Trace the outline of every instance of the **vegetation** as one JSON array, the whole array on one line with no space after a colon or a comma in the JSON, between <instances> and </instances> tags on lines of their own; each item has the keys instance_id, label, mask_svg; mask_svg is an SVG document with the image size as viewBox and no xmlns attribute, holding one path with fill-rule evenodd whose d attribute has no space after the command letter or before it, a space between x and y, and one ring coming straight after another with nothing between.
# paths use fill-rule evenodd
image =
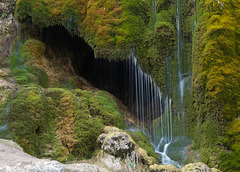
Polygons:
<instances>
[{"instance_id":1,"label":"vegetation","mask_svg":"<svg viewBox=\"0 0 240 172\"><path fill-rule=\"evenodd\" d=\"M35 87L28 87L17 92L11 103L9 115L11 138L19 144L29 154L40 157L50 157L62 161L67 161L77 159L90 158L95 150L96 142L97 137L102 133L105 125L112 125L121 128L123 120L115 101L105 93L102 92L96 93L89 92L78 89L71 92L67 90L59 88L44 89ZM101 105L101 109L96 107Z\"/></svg>"},{"instance_id":2,"label":"vegetation","mask_svg":"<svg viewBox=\"0 0 240 172\"><path fill-rule=\"evenodd\" d=\"M143 132L133 131L127 131L127 132L138 145L142 148L147 151L148 155L153 157L157 160L159 160L159 154L158 156L155 152L155 149L151 143L149 138L142 133Z\"/></svg>"},{"instance_id":3,"label":"vegetation","mask_svg":"<svg viewBox=\"0 0 240 172\"><path fill-rule=\"evenodd\" d=\"M239 171L239 147L235 145L239 144L239 131L237 130L238 122L240 94L239 86L240 82L239 68L240 64L239 37L239 2L234 0L225 0L218 3L215 1L197 1L197 19L198 23L194 34L193 55L193 92L192 115L188 117L189 121L191 127L195 128L194 140L197 147L201 147L202 153L202 160L212 166L218 164L223 171Z\"/></svg>"}]
</instances>

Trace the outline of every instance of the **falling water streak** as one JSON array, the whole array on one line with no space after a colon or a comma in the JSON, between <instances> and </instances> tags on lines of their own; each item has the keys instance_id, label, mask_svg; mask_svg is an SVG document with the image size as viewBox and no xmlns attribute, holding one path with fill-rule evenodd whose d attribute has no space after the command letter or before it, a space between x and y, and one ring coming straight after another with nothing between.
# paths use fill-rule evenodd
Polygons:
<instances>
[{"instance_id":1,"label":"falling water streak","mask_svg":"<svg viewBox=\"0 0 240 172\"><path fill-rule=\"evenodd\" d=\"M166 154L168 147L171 143L173 139L173 124L172 107L171 97L169 93L162 101L162 94L159 87L156 84L152 78L149 74L143 72L141 68L137 62L137 57L136 59L133 52L130 61L128 62L130 66L128 71L133 73L128 75L136 82L132 86L136 87L129 90L135 92L131 98L134 99L128 102L133 102L132 105L136 104L132 112L136 113L137 121L137 128L150 138L150 140L154 147L156 152L160 152L162 155L162 161L166 164L176 164L176 162L171 160ZM171 78L171 73L167 76ZM171 87L171 83L169 83L168 87ZM136 129L131 129L132 131L136 131ZM171 93L171 88L169 88L169 89ZM163 102L164 106L161 106ZM157 123L158 120L161 123ZM170 66L168 69L171 70ZM171 82L171 79L168 80Z\"/></svg>"},{"instance_id":2,"label":"falling water streak","mask_svg":"<svg viewBox=\"0 0 240 172\"><path fill-rule=\"evenodd\" d=\"M135 85L136 93L136 107L137 121L137 127L139 127L139 121L138 106L138 91L137 76L137 62L136 58L134 58L135 72L135 81L136 87Z\"/></svg>"},{"instance_id":3,"label":"falling water streak","mask_svg":"<svg viewBox=\"0 0 240 172\"><path fill-rule=\"evenodd\" d=\"M143 86L143 82L144 76L142 72L141 75L142 76L141 79L141 93L142 97L141 95L142 101L142 112L143 126L143 131L144 133L145 125L144 127L145 123L145 119L144 106L143 95L144 97Z\"/></svg>"},{"instance_id":4,"label":"falling water streak","mask_svg":"<svg viewBox=\"0 0 240 172\"><path fill-rule=\"evenodd\" d=\"M181 62L179 61L181 60L180 57L181 51L180 38L181 40L180 35L180 31L181 33L180 28L180 0L177 0L177 12L176 17L177 33L177 52L178 66L178 70L179 84L180 96L181 100L181 104L182 104L184 92L184 87L183 83L184 84L182 80Z\"/></svg>"},{"instance_id":5,"label":"falling water streak","mask_svg":"<svg viewBox=\"0 0 240 172\"><path fill-rule=\"evenodd\" d=\"M141 94L141 92L140 88L141 90L140 85L140 76L139 72L140 74L140 70L138 67L138 77L137 75L138 81L138 88L139 86L138 91L138 96L139 100L138 98L138 104L141 105L141 96L140 98ZM139 112L139 119L142 120L141 106L139 110L138 108ZM139 109L139 106L138 107Z\"/></svg>"}]
</instances>

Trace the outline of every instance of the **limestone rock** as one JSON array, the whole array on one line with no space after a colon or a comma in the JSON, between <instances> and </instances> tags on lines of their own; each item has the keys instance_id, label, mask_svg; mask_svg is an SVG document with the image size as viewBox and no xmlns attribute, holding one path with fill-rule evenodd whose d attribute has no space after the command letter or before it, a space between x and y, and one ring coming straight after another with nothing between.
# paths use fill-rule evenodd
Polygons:
<instances>
[{"instance_id":1,"label":"limestone rock","mask_svg":"<svg viewBox=\"0 0 240 172\"><path fill-rule=\"evenodd\" d=\"M212 169L210 168L205 164L201 162L196 162L198 163L191 163L186 165L182 168L181 172L203 172L201 171L208 172L212 172Z\"/></svg>"},{"instance_id":2,"label":"limestone rock","mask_svg":"<svg viewBox=\"0 0 240 172\"><path fill-rule=\"evenodd\" d=\"M8 77L8 72L7 74L4 70L0 69L0 77Z\"/></svg>"},{"instance_id":3,"label":"limestone rock","mask_svg":"<svg viewBox=\"0 0 240 172\"><path fill-rule=\"evenodd\" d=\"M153 172L180 172L181 170L172 165L159 165L155 164L150 166L150 171Z\"/></svg>"},{"instance_id":4,"label":"limestone rock","mask_svg":"<svg viewBox=\"0 0 240 172\"><path fill-rule=\"evenodd\" d=\"M129 155L134 149L134 144L130 141L130 137L127 133L123 132L121 132L114 127L112 127L112 132L108 132L107 134L104 133L99 136L97 140L101 145L101 148L109 154L112 155L119 157L121 156L121 157ZM105 129L108 130L109 128Z\"/></svg>"},{"instance_id":5,"label":"limestone rock","mask_svg":"<svg viewBox=\"0 0 240 172\"><path fill-rule=\"evenodd\" d=\"M79 164L74 164L64 165L64 172L98 172L100 171L98 167L97 166L86 163L77 163Z\"/></svg>"},{"instance_id":6,"label":"limestone rock","mask_svg":"<svg viewBox=\"0 0 240 172\"><path fill-rule=\"evenodd\" d=\"M39 159L31 156L23 152L19 145L11 141L7 140L0 139L0 171L3 172L34 172L87 172L98 172L99 168L96 166L89 164L85 163L79 164L74 164L64 165L57 161L53 161L46 159Z\"/></svg>"}]
</instances>

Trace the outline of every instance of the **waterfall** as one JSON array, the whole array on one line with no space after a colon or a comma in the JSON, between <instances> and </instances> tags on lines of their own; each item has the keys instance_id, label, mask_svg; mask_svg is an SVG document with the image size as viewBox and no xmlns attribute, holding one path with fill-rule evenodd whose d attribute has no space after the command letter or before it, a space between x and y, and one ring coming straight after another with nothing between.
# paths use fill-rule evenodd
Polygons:
<instances>
[{"instance_id":1,"label":"waterfall","mask_svg":"<svg viewBox=\"0 0 240 172\"><path fill-rule=\"evenodd\" d=\"M134 79L134 82L129 81L129 102L133 104L131 106L132 114L136 115L137 121L137 126L134 128L130 128L130 130L135 131L140 131L149 137L152 144L155 148L156 153L161 154L163 164L167 165L172 164L180 168L182 167L176 162L170 159L167 155L167 151L169 146L173 140L173 128L172 105L172 101L170 95L163 97L159 87L148 73L144 73L141 68L138 64L135 55L134 50L131 55L127 61L128 64L129 74L128 73L129 79ZM169 76L171 79L171 70ZM168 85L171 87L171 84Z\"/></svg>"}]
</instances>

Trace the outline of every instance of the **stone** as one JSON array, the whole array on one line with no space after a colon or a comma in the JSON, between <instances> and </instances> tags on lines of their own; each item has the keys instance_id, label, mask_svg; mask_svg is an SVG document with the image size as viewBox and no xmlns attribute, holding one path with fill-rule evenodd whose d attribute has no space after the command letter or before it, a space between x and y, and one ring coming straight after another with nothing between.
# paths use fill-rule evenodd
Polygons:
<instances>
[{"instance_id":1,"label":"stone","mask_svg":"<svg viewBox=\"0 0 240 172\"><path fill-rule=\"evenodd\" d=\"M112 155L119 157L125 157L130 154L134 150L134 146L133 142L130 141L130 137L127 133L123 132L121 132L114 127L112 127L112 132L108 132L107 134L104 133L99 136L97 140L97 142L101 144L101 149L102 149L109 154ZM108 130L109 128L105 129Z\"/></svg>"},{"instance_id":2,"label":"stone","mask_svg":"<svg viewBox=\"0 0 240 172\"><path fill-rule=\"evenodd\" d=\"M8 77L9 76L8 73L1 69L0 70L0 77Z\"/></svg>"},{"instance_id":3,"label":"stone","mask_svg":"<svg viewBox=\"0 0 240 172\"><path fill-rule=\"evenodd\" d=\"M64 165L64 172L99 172L100 170L97 166L86 163L76 163L78 164L74 164Z\"/></svg>"},{"instance_id":4,"label":"stone","mask_svg":"<svg viewBox=\"0 0 240 172\"><path fill-rule=\"evenodd\" d=\"M198 163L191 163L184 166L181 170L181 172L203 172L201 171L208 172L212 172L212 169L210 168L205 164L201 162L196 162Z\"/></svg>"},{"instance_id":5,"label":"stone","mask_svg":"<svg viewBox=\"0 0 240 172\"><path fill-rule=\"evenodd\" d=\"M180 172L181 170L172 165L161 165L153 164L155 165L151 165L149 169L150 169L150 172Z\"/></svg>"},{"instance_id":6,"label":"stone","mask_svg":"<svg viewBox=\"0 0 240 172\"><path fill-rule=\"evenodd\" d=\"M17 144L16 143L9 140L0 139L0 171L3 172L34 172L87 172L98 172L100 171L98 167L97 166L85 163L72 164L64 165L57 161L53 161L46 159L39 159L35 157L29 155L23 152L21 147Z\"/></svg>"}]
</instances>

